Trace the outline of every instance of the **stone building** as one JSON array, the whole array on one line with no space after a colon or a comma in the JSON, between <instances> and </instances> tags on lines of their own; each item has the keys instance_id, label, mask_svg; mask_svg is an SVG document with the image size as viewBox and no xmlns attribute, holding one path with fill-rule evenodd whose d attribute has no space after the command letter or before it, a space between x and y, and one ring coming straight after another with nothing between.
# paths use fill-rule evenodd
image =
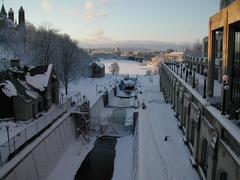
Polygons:
<instances>
[{"instance_id":1,"label":"stone building","mask_svg":"<svg viewBox=\"0 0 240 180\"><path fill-rule=\"evenodd\" d=\"M14 18L15 18L13 9L11 7L8 12L8 13L6 12L4 4L2 4L2 7L0 13L0 29L4 27L11 28L18 28L25 25L25 12L23 8L24 7L20 7L18 14L18 24L16 23Z\"/></svg>"},{"instance_id":2,"label":"stone building","mask_svg":"<svg viewBox=\"0 0 240 180\"><path fill-rule=\"evenodd\" d=\"M11 68L3 71L0 74L0 119L7 118L16 118L16 120L27 120L35 118L43 112L49 110L53 104L58 104L59 100L58 93L58 81L54 70L52 65L47 66L25 67L21 67L19 60L11 60Z\"/></svg>"},{"instance_id":3,"label":"stone building","mask_svg":"<svg viewBox=\"0 0 240 180\"><path fill-rule=\"evenodd\" d=\"M98 62L94 62L89 65L89 69L90 77L93 78L101 78L105 76L105 65L102 63Z\"/></svg>"},{"instance_id":4,"label":"stone building","mask_svg":"<svg viewBox=\"0 0 240 180\"><path fill-rule=\"evenodd\" d=\"M214 77L213 71L215 62L217 60L216 55L216 33L221 32L223 35L223 48L222 63L220 67L222 69L222 73L227 80L227 84L229 85L229 89L227 93L227 103L226 101L227 106L235 109L236 110L240 108L240 82L240 55L239 57L240 48L239 44L240 44L240 11L238 7L240 6L240 0L234 1L221 1L221 10L216 14L210 18L209 33L209 45L208 52L209 50L208 59L209 59L208 66L208 95L211 96L213 95L214 87L213 85Z\"/></svg>"},{"instance_id":5,"label":"stone building","mask_svg":"<svg viewBox=\"0 0 240 180\"><path fill-rule=\"evenodd\" d=\"M191 71L194 66L201 65L196 70L199 74L203 74L201 70L207 66L208 71L207 76L203 77L205 83L207 79L208 97L201 95L193 85L193 78L189 81L182 76L175 72L176 64L168 61L163 62L160 68L160 86L167 102L171 103L176 115L178 126L181 130L183 135L183 140L189 149L191 154L190 161L199 173L202 180L236 180L240 179L240 123L239 119L240 99L240 55L240 8L240 0L230 1L220 1L220 11L210 18L209 26L208 47L208 58L198 57L185 57L184 62L187 68ZM222 59L222 63L219 64L220 74L225 75L220 89L222 92L222 96L218 100L222 101L220 110L211 105L212 100L217 97L212 98L214 89L214 74L218 57ZM222 34L222 42L218 43L217 36ZM223 107L227 108L227 114L224 112ZM222 52L222 56L218 56L218 51ZM236 112L232 117L230 111ZM222 51L220 46L218 44L222 44ZM204 58L208 61L203 62Z\"/></svg>"}]
</instances>

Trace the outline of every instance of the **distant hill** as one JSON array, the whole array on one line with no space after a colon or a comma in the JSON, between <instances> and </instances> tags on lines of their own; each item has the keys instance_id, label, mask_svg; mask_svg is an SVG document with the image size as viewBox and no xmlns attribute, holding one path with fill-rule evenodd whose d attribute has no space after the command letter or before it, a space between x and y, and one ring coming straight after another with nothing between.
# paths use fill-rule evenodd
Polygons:
<instances>
[{"instance_id":1,"label":"distant hill","mask_svg":"<svg viewBox=\"0 0 240 180\"><path fill-rule=\"evenodd\" d=\"M152 41L126 41L116 42L98 43L96 44L83 42L79 41L79 44L84 48L113 48L118 47L124 49L128 49L135 50L133 49L139 50L144 49L159 50L163 50L163 51L171 48L172 49L180 51L185 49L187 47L192 45L191 43L187 42L176 43L170 42Z\"/></svg>"}]
</instances>

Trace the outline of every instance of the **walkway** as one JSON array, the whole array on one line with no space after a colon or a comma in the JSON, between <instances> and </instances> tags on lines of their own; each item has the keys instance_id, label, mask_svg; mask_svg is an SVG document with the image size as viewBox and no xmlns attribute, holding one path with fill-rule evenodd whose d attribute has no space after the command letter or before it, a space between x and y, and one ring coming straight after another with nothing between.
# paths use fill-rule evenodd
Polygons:
<instances>
[{"instance_id":1,"label":"walkway","mask_svg":"<svg viewBox=\"0 0 240 180\"><path fill-rule=\"evenodd\" d=\"M145 77L141 78L142 90L143 93L139 100L146 103L147 109L141 109L139 113L139 163L140 161L139 170L139 174L140 180L146 180L144 179L153 180L199 180L199 178L196 170L191 167L190 160L190 154L182 139L182 135L180 131L177 126L177 121L174 116L170 105L165 103L162 95L159 89L159 76L155 76L153 79L154 81L152 84L149 79L150 78ZM169 141L164 141L164 136L169 136Z\"/></svg>"}]
</instances>

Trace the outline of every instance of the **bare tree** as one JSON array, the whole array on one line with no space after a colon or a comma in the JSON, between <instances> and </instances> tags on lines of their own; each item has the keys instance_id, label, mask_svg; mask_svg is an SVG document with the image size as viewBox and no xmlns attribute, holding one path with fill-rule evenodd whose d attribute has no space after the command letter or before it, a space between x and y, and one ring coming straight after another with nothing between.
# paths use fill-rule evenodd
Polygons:
<instances>
[{"instance_id":1,"label":"bare tree","mask_svg":"<svg viewBox=\"0 0 240 180\"><path fill-rule=\"evenodd\" d=\"M119 63L115 62L111 64L109 68L111 74L114 75L118 74L120 69L118 64Z\"/></svg>"},{"instance_id":2,"label":"bare tree","mask_svg":"<svg viewBox=\"0 0 240 180\"><path fill-rule=\"evenodd\" d=\"M58 30L54 29L50 24L46 23L38 28L38 32L36 37L34 40L34 45L36 50L34 59L38 59L39 63L40 63L43 65L47 65L52 62L53 62L53 59L56 54L55 55L57 48L57 40Z\"/></svg>"},{"instance_id":3,"label":"bare tree","mask_svg":"<svg viewBox=\"0 0 240 180\"><path fill-rule=\"evenodd\" d=\"M61 44L61 46L60 51L61 49L60 58L61 59L60 61L62 73L60 77L62 83L65 89L65 94L68 95L68 88L69 84L74 78L74 65L75 67L74 58L74 54L76 51L76 47L74 43L74 42L71 41L69 36L64 34L60 42Z\"/></svg>"},{"instance_id":4,"label":"bare tree","mask_svg":"<svg viewBox=\"0 0 240 180\"><path fill-rule=\"evenodd\" d=\"M197 40L198 41L195 41L191 48L187 47L185 50L184 54L187 55L191 56L200 57L203 55L203 43L202 45L201 41Z\"/></svg>"}]
</instances>

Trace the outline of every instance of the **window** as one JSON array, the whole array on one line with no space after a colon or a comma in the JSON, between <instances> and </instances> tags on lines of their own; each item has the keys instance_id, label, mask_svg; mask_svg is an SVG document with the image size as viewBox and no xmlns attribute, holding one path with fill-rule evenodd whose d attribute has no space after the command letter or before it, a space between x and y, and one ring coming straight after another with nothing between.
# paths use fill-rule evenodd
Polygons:
<instances>
[{"instance_id":1,"label":"window","mask_svg":"<svg viewBox=\"0 0 240 180\"><path fill-rule=\"evenodd\" d=\"M205 177L207 177L208 161L208 144L206 139L203 139L202 143L201 156L201 167L203 170Z\"/></svg>"},{"instance_id":2,"label":"window","mask_svg":"<svg viewBox=\"0 0 240 180\"><path fill-rule=\"evenodd\" d=\"M191 120L191 125L190 129L191 127L190 132L190 140L193 147L194 145L195 131L194 124L194 120Z\"/></svg>"},{"instance_id":3,"label":"window","mask_svg":"<svg viewBox=\"0 0 240 180\"><path fill-rule=\"evenodd\" d=\"M222 172L220 175L220 180L228 180L228 176L226 172Z\"/></svg>"},{"instance_id":4,"label":"window","mask_svg":"<svg viewBox=\"0 0 240 180\"><path fill-rule=\"evenodd\" d=\"M232 100L236 106L240 107L240 30L235 30L234 35L234 53L233 57L234 57L232 76L233 78L232 83L233 81L232 96Z\"/></svg>"}]
</instances>

